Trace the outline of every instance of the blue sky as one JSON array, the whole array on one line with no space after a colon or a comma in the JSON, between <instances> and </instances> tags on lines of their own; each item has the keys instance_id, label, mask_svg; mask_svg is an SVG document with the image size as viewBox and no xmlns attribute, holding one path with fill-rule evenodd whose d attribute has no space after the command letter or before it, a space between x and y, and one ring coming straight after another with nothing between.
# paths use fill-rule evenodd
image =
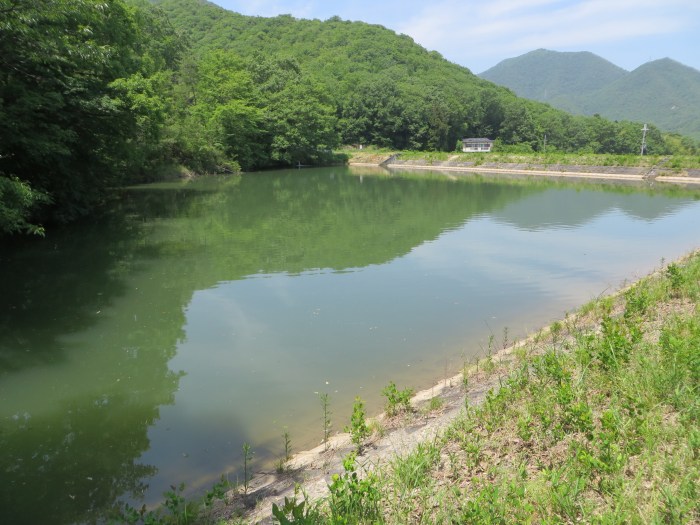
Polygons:
<instances>
[{"instance_id":1,"label":"blue sky","mask_svg":"<svg viewBox=\"0 0 700 525\"><path fill-rule=\"evenodd\" d=\"M467 0L435 0L431 2L412 0L350 0L346 1L314 0L211 0L216 4L239 13L266 17L287 14L300 18L325 20L336 15L346 20L357 20L380 25L410 36L425 48L438 51L447 59L479 73L495 65L503 59L514 57L539 48L561 51L590 51L629 71L649 61L668 57L700 70L700 0Z\"/></svg>"}]
</instances>

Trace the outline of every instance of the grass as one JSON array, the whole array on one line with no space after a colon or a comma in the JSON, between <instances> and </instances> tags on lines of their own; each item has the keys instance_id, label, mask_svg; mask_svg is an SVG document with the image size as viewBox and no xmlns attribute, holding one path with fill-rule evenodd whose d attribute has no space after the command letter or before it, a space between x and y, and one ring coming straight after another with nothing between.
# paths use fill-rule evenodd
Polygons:
<instances>
[{"instance_id":1,"label":"grass","mask_svg":"<svg viewBox=\"0 0 700 525\"><path fill-rule=\"evenodd\" d=\"M496 363L502 382L479 406L467 405L460 416L438 438L365 473L352 457L328 498L306 506L305 514L287 523L700 523L700 314L696 305L700 294L700 255L694 255L684 262L669 265L666 270L643 280L615 297L595 301L538 336L527 349L509 360ZM358 502L368 502L371 512L367 512ZM465 382L468 390L476 379Z\"/></svg>"},{"instance_id":2,"label":"grass","mask_svg":"<svg viewBox=\"0 0 700 525\"><path fill-rule=\"evenodd\" d=\"M700 155L678 155L668 156L646 155L629 155L551 152L547 153L512 153L495 151L488 153L404 151L398 152L390 149L369 147L362 150L344 150L351 160L357 162L371 162L382 156L386 157L399 152L401 160L420 160L429 163L433 163L449 161L457 163L473 163L477 165L488 163L522 164L530 167L558 165L601 166L616 166L650 168L669 156L664 166L673 170L694 169L700 168Z\"/></svg>"},{"instance_id":3,"label":"grass","mask_svg":"<svg viewBox=\"0 0 700 525\"><path fill-rule=\"evenodd\" d=\"M644 279L614 297L598 298L518 347L507 360L490 354L477 365L464 368L463 389L478 388L480 379L498 374L500 387L490 390L481 404L466 403L462 412L440 435L382 463L362 463L357 454L369 433L383 431L367 424L361 399L356 400L353 422L357 449L344 459L344 472L331 476L326 497L315 501L298 494L271 510L273 522L284 524L330 524L576 523L700 523L700 311L697 306L700 295L700 252ZM212 511L214 502L222 498L229 484L223 479L199 501L186 501L179 486L166 493L162 507L153 511L123 508L115 523L221 523ZM395 414L410 410L410 389L400 390L391 382L383 393ZM329 398L322 399L324 436L330 428ZM247 492L247 463L253 456L245 443L243 493ZM427 402L425 410L440 410L443 400L436 396ZM292 447L285 432L285 458Z\"/></svg>"}]
</instances>

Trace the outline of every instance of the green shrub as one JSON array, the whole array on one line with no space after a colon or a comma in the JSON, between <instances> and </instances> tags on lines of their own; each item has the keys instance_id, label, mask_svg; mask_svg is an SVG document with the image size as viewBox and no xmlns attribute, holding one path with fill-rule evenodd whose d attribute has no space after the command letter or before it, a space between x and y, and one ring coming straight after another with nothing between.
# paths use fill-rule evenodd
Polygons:
<instances>
[{"instance_id":1,"label":"green shrub","mask_svg":"<svg viewBox=\"0 0 700 525\"><path fill-rule=\"evenodd\" d=\"M403 411L410 412L412 407L410 401L413 394L413 390L409 388L399 391L392 380L382 391L382 395L387 398L387 402L385 408L387 414L390 418Z\"/></svg>"},{"instance_id":2,"label":"green shrub","mask_svg":"<svg viewBox=\"0 0 700 525\"><path fill-rule=\"evenodd\" d=\"M370 432L366 422L366 415L363 402L360 397L356 397L354 403L350 426L346 427L346 431L350 432L351 436L351 440L356 447L358 453L362 453L363 443L369 436Z\"/></svg>"}]
</instances>

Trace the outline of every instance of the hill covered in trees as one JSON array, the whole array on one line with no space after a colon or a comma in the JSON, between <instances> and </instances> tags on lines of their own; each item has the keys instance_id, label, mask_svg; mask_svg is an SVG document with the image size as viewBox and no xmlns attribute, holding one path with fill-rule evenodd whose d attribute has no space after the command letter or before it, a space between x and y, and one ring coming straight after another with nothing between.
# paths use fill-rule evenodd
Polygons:
<instances>
[{"instance_id":1,"label":"hill covered in trees","mask_svg":"<svg viewBox=\"0 0 700 525\"><path fill-rule=\"evenodd\" d=\"M328 95L326 100L334 107L340 143L363 143L402 149L433 150L453 150L458 140L465 136L497 138L502 145L517 145L525 150L541 148L545 132L548 147L569 151L586 150L597 152L624 153L637 151L639 140L638 125L572 117L548 106L521 99L509 91L484 81L465 68L446 61L438 53L425 50L406 35L399 35L381 26L344 21L336 17L326 20L299 20L287 15L272 18L250 17L230 12L202 0L154 0L154 4L166 13L174 26L186 35L196 56L205 57L213 53L234 55L257 64L275 57L297 66L300 75ZM657 150L667 147L658 132L653 140Z\"/></svg>"},{"instance_id":2,"label":"hill covered in trees","mask_svg":"<svg viewBox=\"0 0 700 525\"><path fill-rule=\"evenodd\" d=\"M330 162L335 148L343 144L370 144L399 149L452 151L463 136L486 136L497 140L498 147L527 151L540 149L546 132L548 150L630 153L638 150L640 124L569 115L548 105L519 98L511 91L486 81L418 45L409 38L379 26L340 20L298 20L288 15L269 18L243 16L199 0L0 0L0 233L42 232L41 224L88 215L117 185L153 180L164 166L176 164L198 173L246 170ZM654 128L648 135L649 153L668 153L693 146L676 139L670 140Z\"/></svg>"},{"instance_id":3,"label":"hill covered in trees","mask_svg":"<svg viewBox=\"0 0 700 525\"><path fill-rule=\"evenodd\" d=\"M538 49L517 57L504 60L493 67L479 74L479 77L511 89L519 96L548 103L556 107L575 112L579 109L571 100L584 94L590 94L625 76L629 72L590 52L559 52L542 49Z\"/></svg>"},{"instance_id":4,"label":"hill covered in trees","mask_svg":"<svg viewBox=\"0 0 700 525\"><path fill-rule=\"evenodd\" d=\"M618 67L598 56L587 52L558 52L540 49L515 58L507 59L478 76L511 89L520 96L548 103L556 107L581 115L599 114L610 119L631 120L652 123L664 130L700 139L700 71L667 58L649 62L630 72Z\"/></svg>"}]
</instances>

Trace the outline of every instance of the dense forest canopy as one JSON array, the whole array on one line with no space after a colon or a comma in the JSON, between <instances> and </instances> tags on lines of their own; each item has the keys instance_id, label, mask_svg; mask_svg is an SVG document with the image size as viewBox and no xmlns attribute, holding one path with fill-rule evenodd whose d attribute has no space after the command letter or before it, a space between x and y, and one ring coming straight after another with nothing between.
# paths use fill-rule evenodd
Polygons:
<instances>
[{"instance_id":1,"label":"dense forest canopy","mask_svg":"<svg viewBox=\"0 0 700 525\"><path fill-rule=\"evenodd\" d=\"M244 170L329 162L333 149L343 144L369 144L399 149L452 151L464 135L495 138L499 146L538 151L546 133L548 150L624 153L638 152L641 123L609 121L599 117L576 117L541 103L524 100L421 47L408 38L379 26L340 20L299 20L287 15L269 18L243 16L199 0L0 0L0 233L41 232L42 222L72 219L88 213L117 185L154 179L164 165L180 165L199 173ZM685 151L693 145L652 128L647 137L649 154Z\"/></svg>"}]
</instances>

